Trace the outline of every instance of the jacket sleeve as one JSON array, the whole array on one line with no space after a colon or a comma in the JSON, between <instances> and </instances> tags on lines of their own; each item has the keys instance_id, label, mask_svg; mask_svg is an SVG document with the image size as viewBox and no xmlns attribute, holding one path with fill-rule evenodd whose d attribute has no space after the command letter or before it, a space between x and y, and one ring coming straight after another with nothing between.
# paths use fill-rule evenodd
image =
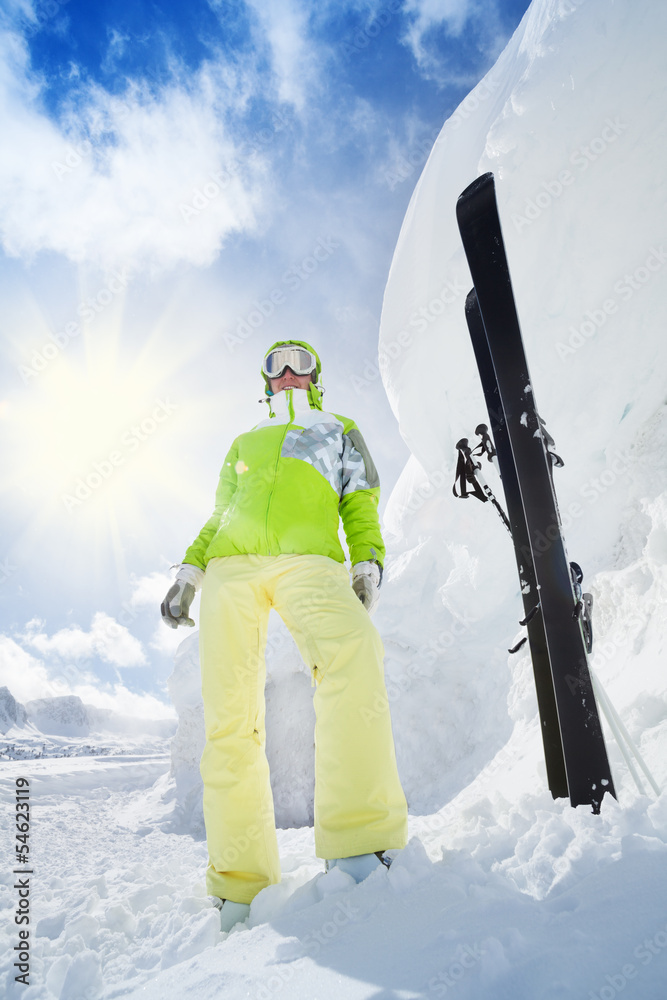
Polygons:
<instances>
[{"instance_id":1,"label":"jacket sleeve","mask_svg":"<svg viewBox=\"0 0 667 1000\"><path fill-rule=\"evenodd\" d=\"M339 510L343 523L352 565L369 560L375 560L381 567L384 562L385 548L380 529L378 510L380 491L379 476L361 432L352 423L344 433L342 492Z\"/></svg>"},{"instance_id":2,"label":"jacket sleeve","mask_svg":"<svg viewBox=\"0 0 667 1000\"><path fill-rule=\"evenodd\" d=\"M222 518L231 501L237 486L237 474L236 467L238 459L238 444L235 440L228 454L221 470L215 498L215 506L213 512L190 547L186 551L183 562L193 565L205 570L206 566L206 552L211 541L218 530Z\"/></svg>"}]
</instances>

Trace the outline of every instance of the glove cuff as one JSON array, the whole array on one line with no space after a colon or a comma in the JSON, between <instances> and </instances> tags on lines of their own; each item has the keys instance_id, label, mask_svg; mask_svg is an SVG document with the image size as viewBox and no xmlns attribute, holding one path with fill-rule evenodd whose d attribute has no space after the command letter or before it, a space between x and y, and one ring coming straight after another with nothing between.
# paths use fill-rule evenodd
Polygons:
<instances>
[{"instance_id":1,"label":"glove cuff","mask_svg":"<svg viewBox=\"0 0 667 1000\"><path fill-rule=\"evenodd\" d=\"M200 589L204 580L205 572L200 568L191 564L183 563L178 568L175 581L189 583L194 587L195 593Z\"/></svg>"},{"instance_id":2,"label":"glove cuff","mask_svg":"<svg viewBox=\"0 0 667 1000\"><path fill-rule=\"evenodd\" d=\"M382 569L376 561L369 560L357 563L352 568L353 582L362 577L368 577L374 584L379 589L382 577Z\"/></svg>"}]
</instances>

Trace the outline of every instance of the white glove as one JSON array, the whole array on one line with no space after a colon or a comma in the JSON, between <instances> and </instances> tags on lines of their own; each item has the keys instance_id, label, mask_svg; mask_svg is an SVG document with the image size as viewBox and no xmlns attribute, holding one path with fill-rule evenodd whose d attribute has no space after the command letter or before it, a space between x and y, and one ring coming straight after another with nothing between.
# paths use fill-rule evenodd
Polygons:
<instances>
[{"instance_id":1,"label":"white glove","mask_svg":"<svg viewBox=\"0 0 667 1000\"><path fill-rule=\"evenodd\" d=\"M370 615L375 609L379 599L379 589L381 584L382 570L376 561L364 561L354 565L352 569L352 588Z\"/></svg>"},{"instance_id":2,"label":"white glove","mask_svg":"<svg viewBox=\"0 0 667 1000\"><path fill-rule=\"evenodd\" d=\"M161 605L161 616L166 625L172 628L176 628L180 625L194 626L194 622L189 616L189 610L196 592L200 587L204 577L204 572L199 568L189 564L180 564L174 584L170 587L164 600Z\"/></svg>"}]
</instances>

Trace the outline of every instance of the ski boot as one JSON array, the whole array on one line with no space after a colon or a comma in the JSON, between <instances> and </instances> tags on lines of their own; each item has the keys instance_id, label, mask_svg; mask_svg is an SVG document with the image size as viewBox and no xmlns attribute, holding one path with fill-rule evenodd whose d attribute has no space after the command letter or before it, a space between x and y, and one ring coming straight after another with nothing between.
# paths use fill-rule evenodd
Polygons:
<instances>
[{"instance_id":1,"label":"ski boot","mask_svg":"<svg viewBox=\"0 0 667 1000\"><path fill-rule=\"evenodd\" d=\"M377 852L342 858L329 859L325 861L325 871L329 871L335 867L339 868L343 871L352 876L358 884L380 867L390 868L390 858L385 858L383 850Z\"/></svg>"},{"instance_id":2,"label":"ski boot","mask_svg":"<svg viewBox=\"0 0 667 1000\"><path fill-rule=\"evenodd\" d=\"M229 932L236 924L244 922L248 917L250 912L250 904L244 904L225 899L221 899L217 897L210 897L214 907L220 910L221 927L221 931L225 932Z\"/></svg>"}]
</instances>

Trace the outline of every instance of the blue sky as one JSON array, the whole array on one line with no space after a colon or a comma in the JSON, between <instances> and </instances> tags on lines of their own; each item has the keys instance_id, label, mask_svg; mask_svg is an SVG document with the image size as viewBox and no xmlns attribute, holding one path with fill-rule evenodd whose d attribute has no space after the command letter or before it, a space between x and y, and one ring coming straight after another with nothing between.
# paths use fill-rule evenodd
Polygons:
<instances>
[{"instance_id":1,"label":"blue sky","mask_svg":"<svg viewBox=\"0 0 667 1000\"><path fill-rule=\"evenodd\" d=\"M159 714L176 643L185 636L165 629L156 613L169 573L210 513L220 464L233 437L263 417L259 366L266 347L287 335L309 340L321 351L327 406L355 418L367 438L382 476L385 501L409 454L375 371L382 296L402 219L429 150L444 121L495 61L529 5L523 0L469 0L309 3L294 0L175 3L5 0L0 20L3 141L0 156L0 262L3 452L0 678L20 700L74 691L87 701L135 714ZM366 370L361 390L354 374Z\"/></svg>"}]
</instances>

